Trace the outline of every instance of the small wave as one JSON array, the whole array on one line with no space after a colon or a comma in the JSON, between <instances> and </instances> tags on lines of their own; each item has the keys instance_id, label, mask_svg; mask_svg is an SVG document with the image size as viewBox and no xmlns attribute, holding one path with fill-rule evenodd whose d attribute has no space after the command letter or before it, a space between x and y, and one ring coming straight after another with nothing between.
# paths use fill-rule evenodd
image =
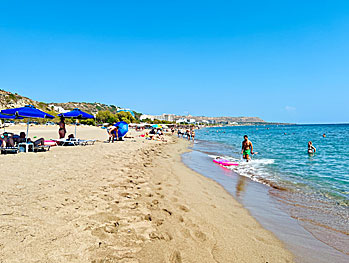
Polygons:
<instances>
[{"instance_id":1,"label":"small wave","mask_svg":"<svg viewBox=\"0 0 349 263\"><path fill-rule=\"evenodd\" d=\"M211 159L220 158L225 159L233 162L239 164L238 166L226 166L226 168L231 170L241 176L247 177L256 182L271 186L271 187L282 190L287 190L284 188L277 184L278 180L272 176L270 174L265 168L266 165L274 164L275 160L273 159L254 159L248 162L242 159L238 159L230 156L226 156L208 155Z\"/></svg>"}]
</instances>

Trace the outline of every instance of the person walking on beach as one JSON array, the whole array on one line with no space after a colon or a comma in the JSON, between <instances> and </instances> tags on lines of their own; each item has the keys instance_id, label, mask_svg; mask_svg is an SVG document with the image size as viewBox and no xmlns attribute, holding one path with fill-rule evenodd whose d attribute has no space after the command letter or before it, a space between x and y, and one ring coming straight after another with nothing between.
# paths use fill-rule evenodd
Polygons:
<instances>
[{"instance_id":1,"label":"person walking on beach","mask_svg":"<svg viewBox=\"0 0 349 263\"><path fill-rule=\"evenodd\" d=\"M251 141L249 140L247 135L244 135L244 141L242 143L242 149L241 154L243 154L243 159L246 159L247 163L250 159L251 161L251 154L253 154L253 145Z\"/></svg>"},{"instance_id":2,"label":"person walking on beach","mask_svg":"<svg viewBox=\"0 0 349 263\"><path fill-rule=\"evenodd\" d=\"M59 124L58 122L59 128L59 138L61 139L65 138L66 132L65 123L65 119L62 115Z\"/></svg>"},{"instance_id":3,"label":"person walking on beach","mask_svg":"<svg viewBox=\"0 0 349 263\"><path fill-rule=\"evenodd\" d=\"M191 134L192 141L194 142L195 138L195 131L196 130L192 129Z\"/></svg>"},{"instance_id":4,"label":"person walking on beach","mask_svg":"<svg viewBox=\"0 0 349 263\"><path fill-rule=\"evenodd\" d=\"M188 128L186 131L186 135L189 142L190 140L190 132Z\"/></svg>"},{"instance_id":5,"label":"person walking on beach","mask_svg":"<svg viewBox=\"0 0 349 263\"><path fill-rule=\"evenodd\" d=\"M314 154L316 151L316 149L313 145L311 141L309 141L308 144L308 154Z\"/></svg>"}]
</instances>

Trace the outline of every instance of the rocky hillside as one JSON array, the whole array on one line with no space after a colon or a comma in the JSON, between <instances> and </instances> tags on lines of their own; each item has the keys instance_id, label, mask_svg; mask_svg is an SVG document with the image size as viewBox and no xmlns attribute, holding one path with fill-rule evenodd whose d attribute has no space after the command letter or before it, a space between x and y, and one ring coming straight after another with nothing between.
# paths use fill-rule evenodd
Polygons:
<instances>
[{"instance_id":1,"label":"rocky hillside","mask_svg":"<svg viewBox=\"0 0 349 263\"><path fill-rule=\"evenodd\" d=\"M48 105L45 103L32 100L26 97L24 97L16 93L12 93L7 91L1 90L0 91L0 109L15 108L24 106L29 104L33 105L38 108L44 110L49 110Z\"/></svg>"},{"instance_id":2,"label":"rocky hillside","mask_svg":"<svg viewBox=\"0 0 349 263\"><path fill-rule=\"evenodd\" d=\"M57 103L46 103L33 100L15 93L7 92L9 91L0 90L0 109L14 108L21 107L29 104L33 105L37 108L49 112L58 114L65 110L65 111L75 109L73 108L78 108L88 113L95 114L99 111L109 111L112 113L116 113L119 108L113 105L109 105L98 103L77 102Z\"/></svg>"}]
</instances>

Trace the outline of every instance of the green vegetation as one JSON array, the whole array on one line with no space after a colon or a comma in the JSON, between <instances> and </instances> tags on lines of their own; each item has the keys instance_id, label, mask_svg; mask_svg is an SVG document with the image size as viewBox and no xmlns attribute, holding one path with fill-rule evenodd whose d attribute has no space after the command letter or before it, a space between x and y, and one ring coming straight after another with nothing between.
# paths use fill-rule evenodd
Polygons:
<instances>
[{"instance_id":1,"label":"green vegetation","mask_svg":"<svg viewBox=\"0 0 349 263\"><path fill-rule=\"evenodd\" d=\"M132 115L131 113L127 112L121 112L114 114L111 112L107 110L105 111L99 111L96 116L96 122L99 123L107 123L112 124L120 121L124 121L127 123L135 122L136 120Z\"/></svg>"}]
</instances>

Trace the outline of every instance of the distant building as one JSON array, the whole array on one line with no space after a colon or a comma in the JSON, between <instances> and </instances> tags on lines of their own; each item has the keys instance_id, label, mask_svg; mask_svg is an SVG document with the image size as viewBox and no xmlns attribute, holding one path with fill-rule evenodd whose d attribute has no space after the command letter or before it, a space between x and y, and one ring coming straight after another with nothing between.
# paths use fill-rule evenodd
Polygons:
<instances>
[{"instance_id":1,"label":"distant building","mask_svg":"<svg viewBox=\"0 0 349 263\"><path fill-rule=\"evenodd\" d=\"M142 116L141 114L140 120L149 119L153 121L156 119L162 121L166 121L173 122L175 118L175 115L174 114L170 114L154 115L149 115L143 114Z\"/></svg>"},{"instance_id":2,"label":"distant building","mask_svg":"<svg viewBox=\"0 0 349 263\"><path fill-rule=\"evenodd\" d=\"M188 120L185 118L181 118L177 120L176 119L176 123L188 123Z\"/></svg>"},{"instance_id":3,"label":"distant building","mask_svg":"<svg viewBox=\"0 0 349 263\"><path fill-rule=\"evenodd\" d=\"M144 114L140 116L140 120L151 119L149 120L154 121L155 117L154 115L148 115Z\"/></svg>"},{"instance_id":4,"label":"distant building","mask_svg":"<svg viewBox=\"0 0 349 263\"><path fill-rule=\"evenodd\" d=\"M190 118L189 123L194 124L196 123L196 120L195 119L191 119Z\"/></svg>"},{"instance_id":5,"label":"distant building","mask_svg":"<svg viewBox=\"0 0 349 263\"><path fill-rule=\"evenodd\" d=\"M53 109L55 111L61 113L65 113L69 111L70 110L65 110L64 108L60 106L56 106L52 104L48 106Z\"/></svg>"},{"instance_id":6,"label":"distant building","mask_svg":"<svg viewBox=\"0 0 349 263\"><path fill-rule=\"evenodd\" d=\"M162 114L163 119L166 121L173 122L175 118L175 115L173 114Z\"/></svg>"}]
</instances>

